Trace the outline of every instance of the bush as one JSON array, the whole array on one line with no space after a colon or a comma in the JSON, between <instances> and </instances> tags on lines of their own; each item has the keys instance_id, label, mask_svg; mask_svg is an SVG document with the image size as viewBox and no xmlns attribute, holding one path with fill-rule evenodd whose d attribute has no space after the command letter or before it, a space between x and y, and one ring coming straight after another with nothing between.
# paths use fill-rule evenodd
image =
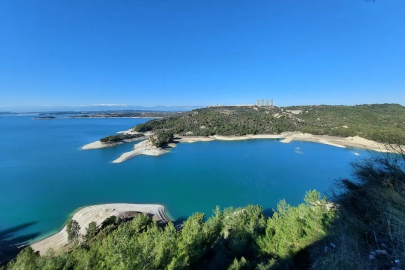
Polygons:
<instances>
[{"instance_id":1,"label":"bush","mask_svg":"<svg viewBox=\"0 0 405 270\"><path fill-rule=\"evenodd\" d=\"M324 236L334 211L326 212L326 200L321 198L318 192L314 191L307 194L307 203L297 207L289 206L282 200L278 207L278 212L272 217L266 218L260 206L249 205L244 208L228 208L221 211L217 206L213 216L205 220L204 214L195 213L185 221L182 229L178 232L171 222L163 226L159 225L147 215L141 214L136 215L132 221L124 222L120 219L111 217L104 222L93 241L71 246L69 252L50 253L41 257L29 248L25 249L18 255L17 259L8 265L9 269L267 269L275 265L299 269L305 269L292 260L296 253L310 245L320 238ZM75 221L69 221L70 231L77 231L77 225ZM90 225L88 232L93 231L95 225Z\"/></svg>"},{"instance_id":2,"label":"bush","mask_svg":"<svg viewBox=\"0 0 405 270\"><path fill-rule=\"evenodd\" d=\"M395 269L400 266L394 263L396 259L401 263L405 262L405 153L401 148L396 148L398 154L379 154L367 160L353 164L354 179L340 179L336 184L334 199L339 206L339 218L332 231L334 242L340 247L338 252L332 256L326 256L324 266L329 267L338 267L342 269Z\"/></svg>"}]
</instances>

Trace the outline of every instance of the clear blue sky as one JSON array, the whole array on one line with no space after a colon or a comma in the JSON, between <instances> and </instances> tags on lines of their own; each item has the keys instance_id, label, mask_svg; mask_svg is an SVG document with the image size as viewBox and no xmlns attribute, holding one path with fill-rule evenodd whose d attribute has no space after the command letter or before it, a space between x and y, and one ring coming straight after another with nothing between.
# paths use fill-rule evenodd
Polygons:
<instances>
[{"instance_id":1,"label":"clear blue sky","mask_svg":"<svg viewBox=\"0 0 405 270\"><path fill-rule=\"evenodd\" d=\"M159 105L251 104L257 99L274 99L276 105L317 104L405 103L405 0L376 0L374 4L361 0L159 0L114 1L96 0L43 1L1 0L0 5L0 106L57 105L70 105L112 103L150 106Z\"/></svg>"}]
</instances>

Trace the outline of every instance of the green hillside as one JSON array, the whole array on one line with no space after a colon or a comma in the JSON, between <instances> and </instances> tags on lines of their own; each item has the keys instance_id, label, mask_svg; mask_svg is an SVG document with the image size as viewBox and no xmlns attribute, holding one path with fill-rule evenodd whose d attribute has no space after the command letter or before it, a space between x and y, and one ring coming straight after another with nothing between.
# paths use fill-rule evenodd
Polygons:
<instances>
[{"instance_id":1,"label":"green hillside","mask_svg":"<svg viewBox=\"0 0 405 270\"><path fill-rule=\"evenodd\" d=\"M397 104L372 104L373 105L337 106L322 105L316 106L270 107L247 106L243 107L230 106L216 107L209 107L149 121L133 128L137 131L142 132L153 131L158 133L162 131L187 136L231 135L240 136L248 134L278 134L283 132L298 131L317 135L350 136L360 136L372 140L385 143L394 143L405 144L405 107Z\"/></svg>"}]
</instances>

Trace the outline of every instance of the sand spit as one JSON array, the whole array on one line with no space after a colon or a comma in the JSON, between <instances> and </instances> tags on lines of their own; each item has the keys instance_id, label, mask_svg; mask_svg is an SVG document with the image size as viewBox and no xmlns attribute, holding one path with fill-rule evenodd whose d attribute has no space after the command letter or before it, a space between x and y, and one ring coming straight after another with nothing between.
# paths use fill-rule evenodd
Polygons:
<instances>
[{"instance_id":1,"label":"sand spit","mask_svg":"<svg viewBox=\"0 0 405 270\"><path fill-rule=\"evenodd\" d=\"M80 148L83 150L89 150L105 148L112 147L125 143L133 142L137 141L144 140L148 137L144 136L142 137L134 138L132 139L124 140L120 142L114 143L102 143L101 141L97 141L87 144Z\"/></svg>"},{"instance_id":2,"label":"sand spit","mask_svg":"<svg viewBox=\"0 0 405 270\"><path fill-rule=\"evenodd\" d=\"M174 142L164 149L155 147L147 140L153 133L147 132L144 137L137 138L130 141L146 140L135 145L133 150L122 154L122 155L111 163L121 163L133 157L140 155L158 156L169 152L170 148L175 147L177 143L186 143L205 142L217 140L228 141L233 141L257 139L282 139L281 143L289 143L293 141L303 141L319 143L330 145L335 147L346 148L348 147L364 149L381 152L394 152L395 148L388 150L384 147L384 145L358 136L352 137L342 137L323 135L314 135L306 133L296 132L286 132L274 135L270 134L235 136L222 136L218 135L210 136L185 136L175 135ZM117 144L104 144L99 141L88 144L81 148L85 150L90 149L96 149L113 146ZM131 134L132 130L122 131L120 133L126 133Z\"/></svg>"},{"instance_id":3,"label":"sand spit","mask_svg":"<svg viewBox=\"0 0 405 270\"><path fill-rule=\"evenodd\" d=\"M148 131L150 132L145 132L143 137L141 137L120 141L122 142L114 143L102 143L101 141L97 141L87 144L80 148L83 150L89 150L105 148L109 147L113 147L120 144L133 142L147 139L148 138L154 134L155 133ZM116 134L122 134L127 135L127 134L131 135L136 134L140 134L140 132L135 131L132 129L128 129L130 130L116 132L118 133Z\"/></svg>"},{"instance_id":4,"label":"sand spit","mask_svg":"<svg viewBox=\"0 0 405 270\"><path fill-rule=\"evenodd\" d=\"M86 229L90 223L94 221L99 225L107 218L111 216L117 216L124 213L134 211L148 214L153 216L154 219L161 222L169 222L170 220L166 214L164 206L156 204L131 204L118 203L114 204L109 204L95 205L82 208L75 213L72 218L78 222L80 226L80 231L81 235L86 235ZM49 248L53 248L55 251L67 245L68 243L68 239L65 226L61 231L51 236L30 245L34 251L39 251L41 255L44 255Z\"/></svg>"},{"instance_id":5,"label":"sand spit","mask_svg":"<svg viewBox=\"0 0 405 270\"><path fill-rule=\"evenodd\" d=\"M131 151L123 153L120 157L113 161L112 163L121 163L133 157L140 155L158 156L169 152L168 148L171 148L175 146L175 144L169 144L169 147L166 149L159 148L155 146L154 146L147 140L144 141L134 145L134 149Z\"/></svg>"}]
</instances>

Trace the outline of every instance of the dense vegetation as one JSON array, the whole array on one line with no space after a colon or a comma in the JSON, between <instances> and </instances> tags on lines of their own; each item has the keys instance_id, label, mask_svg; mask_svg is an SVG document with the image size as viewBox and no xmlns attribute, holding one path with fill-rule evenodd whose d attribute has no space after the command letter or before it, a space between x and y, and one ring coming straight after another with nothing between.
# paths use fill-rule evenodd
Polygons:
<instances>
[{"instance_id":1,"label":"dense vegetation","mask_svg":"<svg viewBox=\"0 0 405 270\"><path fill-rule=\"evenodd\" d=\"M354 180L344 179L337 181L333 200L339 203L338 217L333 228L330 233L330 237L339 248L339 252L326 256L323 263L329 267L323 269L405 269L405 153L404 149L395 147L396 155L379 155L363 162L353 164Z\"/></svg>"},{"instance_id":2,"label":"dense vegetation","mask_svg":"<svg viewBox=\"0 0 405 270\"><path fill-rule=\"evenodd\" d=\"M88 232L93 232L93 236L86 236L81 244L77 242L72 246L70 251L60 254L51 251L45 256L41 257L29 248L24 249L18 256L16 260L9 264L9 269L239 269L243 268L252 269L267 269L275 265L292 266L298 263L291 259L294 255L299 254L303 249L324 237L334 217L334 211L328 211L326 199L320 197L319 193L314 191L306 193L305 203L293 208L283 200L278 205L276 214L269 218L265 217L261 207L250 205L242 209L228 208L222 211L218 208L214 211L214 216L204 222L204 214L196 213L187 219L179 232L172 223L161 227L148 216L141 214L136 215L132 221L122 222L117 218L94 233L94 228ZM304 264L309 263L305 258Z\"/></svg>"},{"instance_id":3,"label":"dense vegetation","mask_svg":"<svg viewBox=\"0 0 405 270\"><path fill-rule=\"evenodd\" d=\"M175 116L159 119L152 120L140 125L136 126L135 130L143 132L148 131L153 131L162 130L169 131L175 134L196 136L223 135L269 134L276 134L285 131L293 131L299 128L298 123L293 121L287 116L282 114L282 109L275 107L209 107L202 109L197 109L190 112L186 112Z\"/></svg>"},{"instance_id":4,"label":"dense vegetation","mask_svg":"<svg viewBox=\"0 0 405 270\"><path fill-rule=\"evenodd\" d=\"M173 133L165 131L157 131L154 135L149 138L149 140L154 146L159 147L164 147L173 140Z\"/></svg>"},{"instance_id":5,"label":"dense vegetation","mask_svg":"<svg viewBox=\"0 0 405 270\"><path fill-rule=\"evenodd\" d=\"M301 131L313 134L341 136L358 136L381 142L396 143L405 144L405 107L397 104L375 104L371 105L345 106L316 106L291 107L286 109L295 110L302 110L302 113L296 116L303 120L302 124Z\"/></svg>"},{"instance_id":6,"label":"dense vegetation","mask_svg":"<svg viewBox=\"0 0 405 270\"><path fill-rule=\"evenodd\" d=\"M158 224L146 215L138 214L130 221L125 222L117 217L108 218L99 228L93 222L87 229L87 234L74 242L64 251L60 253L50 251L42 258L30 248L26 248L8 265L8 269L311 269L403 269L405 260L405 152L397 148L398 155L377 156L369 160L354 164L354 179L341 179L336 182L336 192L331 195L332 203L315 191L306 193L305 203L296 207L288 205L284 200L280 201L271 217L266 217L261 207L252 205L238 209L228 208L223 210L215 209L213 216L205 221L202 213L195 213L185 221L181 228L170 223L163 225Z\"/></svg>"},{"instance_id":7,"label":"dense vegetation","mask_svg":"<svg viewBox=\"0 0 405 270\"><path fill-rule=\"evenodd\" d=\"M104 143L108 144L121 142L125 140L129 140L142 137L145 135L141 133L137 134L125 134L111 135L100 139L101 142Z\"/></svg>"},{"instance_id":8,"label":"dense vegetation","mask_svg":"<svg viewBox=\"0 0 405 270\"><path fill-rule=\"evenodd\" d=\"M371 105L343 106L298 106L281 108L277 107L259 107L255 106L235 107L211 107L178 114L160 119L151 120L143 124L137 125L134 129L141 132L152 131L163 131L186 136L233 135L239 136L249 134L278 134L283 132L298 131L319 135L350 136L359 136L380 142L405 144L405 107L397 104L375 104Z\"/></svg>"}]
</instances>

